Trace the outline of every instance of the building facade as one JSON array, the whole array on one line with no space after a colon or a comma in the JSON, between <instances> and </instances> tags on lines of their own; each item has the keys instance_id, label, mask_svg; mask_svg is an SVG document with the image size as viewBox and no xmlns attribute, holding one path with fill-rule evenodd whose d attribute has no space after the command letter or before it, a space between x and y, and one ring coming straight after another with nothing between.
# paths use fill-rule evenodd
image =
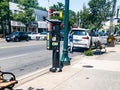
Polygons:
<instances>
[{"instance_id":1,"label":"building facade","mask_svg":"<svg viewBox=\"0 0 120 90\"><path fill-rule=\"evenodd\" d=\"M35 14L34 12L35 16L35 21L37 22L38 26L38 33L42 32L43 31L48 31L48 23L42 19L44 18L42 17L48 17L48 12L46 11L41 10L37 9L34 9Z\"/></svg>"}]
</instances>

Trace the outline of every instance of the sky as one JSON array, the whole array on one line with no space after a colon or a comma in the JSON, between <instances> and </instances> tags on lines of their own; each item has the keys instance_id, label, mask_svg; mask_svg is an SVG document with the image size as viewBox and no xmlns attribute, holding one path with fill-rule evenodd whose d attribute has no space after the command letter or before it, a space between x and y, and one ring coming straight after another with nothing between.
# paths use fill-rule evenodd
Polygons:
<instances>
[{"instance_id":1,"label":"sky","mask_svg":"<svg viewBox=\"0 0 120 90\"><path fill-rule=\"evenodd\" d=\"M87 5L87 3L91 0L69 0L69 9L75 11L76 12L82 10L83 4ZM48 9L48 6L52 6L53 4L57 4L57 2L61 2L61 3L65 4L65 0L49 0L49 4L48 5L48 0L38 0L40 6L44 7Z\"/></svg>"},{"instance_id":2,"label":"sky","mask_svg":"<svg viewBox=\"0 0 120 90\"><path fill-rule=\"evenodd\" d=\"M69 0L70 5L69 3L69 9L74 11L77 12L81 10L82 10L84 4L85 5L87 6L87 5L90 0ZM65 0L44 0L38 0L40 6L44 7L48 9L48 6L52 6L53 4L57 4L57 2L61 2L61 3L65 4ZM120 0L117 0L117 5L116 6L120 5ZM48 2L48 1L49 1L49 5Z\"/></svg>"}]
</instances>

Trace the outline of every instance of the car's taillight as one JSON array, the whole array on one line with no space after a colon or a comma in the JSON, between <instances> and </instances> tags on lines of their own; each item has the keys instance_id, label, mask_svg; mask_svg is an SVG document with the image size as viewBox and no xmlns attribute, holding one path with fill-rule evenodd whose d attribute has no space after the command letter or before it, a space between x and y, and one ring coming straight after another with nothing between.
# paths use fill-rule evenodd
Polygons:
<instances>
[{"instance_id":1,"label":"car's taillight","mask_svg":"<svg viewBox=\"0 0 120 90\"><path fill-rule=\"evenodd\" d=\"M89 37L87 35L86 37L82 37L82 39L89 39Z\"/></svg>"}]
</instances>

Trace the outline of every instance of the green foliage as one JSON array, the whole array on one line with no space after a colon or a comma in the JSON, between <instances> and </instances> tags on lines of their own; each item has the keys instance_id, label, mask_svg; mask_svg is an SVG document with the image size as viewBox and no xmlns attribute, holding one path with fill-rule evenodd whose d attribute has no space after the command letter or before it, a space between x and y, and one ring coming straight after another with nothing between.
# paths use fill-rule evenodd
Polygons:
<instances>
[{"instance_id":1,"label":"green foliage","mask_svg":"<svg viewBox=\"0 0 120 90\"><path fill-rule=\"evenodd\" d=\"M77 16L75 12L71 10L69 10L69 18L70 26L72 26L75 22L76 24L77 18Z\"/></svg>"},{"instance_id":2,"label":"green foliage","mask_svg":"<svg viewBox=\"0 0 120 90\"><path fill-rule=\"evenodd\" d=\"M84 50L84 54L87 56L93 56L94 54L94 52L90 49L85 51Z\"/></svg>"},{"instance_id":3,"label":"green foliage","mask_svg":"<svg viewBox=\"0 0 120 90\"><path fill-rule=\"evenodd\" d=\"M53 4L53 6L49 7L55 10L56 11L63 11L65 6L63 6L65 5L59 2L58 1L56 6L56 4Z\"/></svg>"},{"instance_id":4,"label":"green foliage","mask_svg":"<svg viewBox=\"0 0 120 90\"><path fill-rule=\"evenodd\" d=\"M9 20L11 17L11 11L9 9L9 5L8 0L0 0L0 24L1 28L0 33L4 34L5 36L5 30L7 29L6 25L7 26L9 22Z\"/></svg>"},{"instance_id":5,"label":"green foliage","mask_svg":"<svg viewBox=\"0 0 120 90\"><path fill-rule=\"evenodd\" d=\"M63 13L63 17L61 18L58 16L60 15L56 16L52 16L52 19L58 19L62 21L64 20L64 11L65 5L59 2L56 3L58 4L52 4L54 5L49 8L51 8L55 11L62 11ZM74 12L75 11L69 10L69 23L71 27L74 23L76 23L77 18L76 17L76 13Z\"/></svg>"},{"instance_id":6,"label":"green foliage","mask_svg":"<svg viewBox=\"0 0 120 90\"><path fill-rule=\"evenodd\" d=\"M46 8L42 7L38 5L38 0L31 0L27 1L23 0L19 1L21 0L9 0L16 3L21 4L21 2L25 2L29 4L30 6L30 7L42 10L47 11ZM26 5L28 4L23 4Z\"/></svg>"},{"instance_id":7,"label":"green foliage","mask_svg":"<svg viewBox=\"0 0 120 90\"><path fill-rule=\"evenodd\" d=\"M20 21L27 25L31 22L35 20L35 17L33 16L34 10L32 7L35 7L33 6L37 5L37 0L19 0L18 3L19 3L18 7L19 7L21 11L18 13L13 14L14 20Z\"/></svg>"},{"instance_id":8,"label":"green foliage","mask_svg":"<svg viewBox=\"0 0 120 90\"><path fill-rule=\"evenodd\" d=\"M7 0L1 0L0 3L0 20L6 20L7 18L8 10L9 12L8 4Z\"/></svg>"},{"instance_id":9,"label":"green foliage","mask_svg":"<svg viewBox=\"0 0 120 90\"><path fill-rule=\"evenodd\" d=\"M43 7L39 6L37 6L34 8L42 10L47 11L47 9Z\"/></svg>"},{"instance_id":10,"label":"green foliage","mask_svg":"<svg viewBox=\"0 0 120 90\"><path fill-rule=\"evenodd\" d=\"M107 20L108 16L109 18L111 14L111 10L112 2L108 0L90 0L88 4L89 6L89 8L84 7L86 6L83 7L83 11L81 11L80 15L82 23L82 27L89 28L93 29L92 28L100 29L102 26L102 22Z\"/></svg>"},{"instance_id":11,"label":"green foliage","mask_svg":"<svg viewBox=\"0 0 120 90\"><path fill-rule=\"evenodd\" d=\"M49 7L55 11L62 11L64 15L64 4L63 4L59 2L57 2L56 6L54 3L53 6ZM63 21L63 16L62 18L60 17L58 16L60 15L57 15L55 16L50 17L53 19L58 19L62 21Z\"/></svg>"},{"instance_id":12,"label":"green foliage","mask_svg":"<svg viewBox=\"0 0 120 90\"><path fill-rule=\"evenodd\" d=\"M50 18L54 19L58 19L62 21L63 21L63 18L62 18L58 16L53 16Z\"/></svg>"},{"instance_id":13,"label":"green foliage","mask_svg":"<svg viewBox=\"0 0 120 90\"><path fill-rule=\"evenodd\" d=\"M88 8L87 9L85 5L83 8L83 11L80 12L80 17L82 22L81 23L81 27L84 28L90 28L91 26L91 24L90 17L91 19L90 15L91 17L89 9Z\"/></svg>"}]
</instances>

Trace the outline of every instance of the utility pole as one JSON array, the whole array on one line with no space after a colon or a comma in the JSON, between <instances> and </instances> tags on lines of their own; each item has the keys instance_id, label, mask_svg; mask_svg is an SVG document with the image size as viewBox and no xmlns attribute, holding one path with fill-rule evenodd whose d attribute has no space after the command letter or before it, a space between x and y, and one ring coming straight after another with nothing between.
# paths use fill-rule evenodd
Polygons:
<instances>
[{"instance_id":1,"label":"utility pole","mask_svg":"<svg viewBox=\"0 0 120 90\"><path fill-rule=\"evenodd\" d=\"M70 58L68 56L68 32L69 26L68 28L69 18L69 0L65 0L65 9L64 22L64 39L63 52L61 60L61 63L64 65L70 65Z\"/></svg>"},{"instance_id":2,"label":"utility pole","mask_svg":"<svg viewBox=\"0 0 120 90\"><path fill-rule=\"evenodd\" d=\"M113 1L112 14L110 20L110 33L109 33L110 35L113 31L113 23L115 11L116 5L117 0L113 0Z\"/></svg>"},{"instance_id":3,"label":"utility pole","mask_svg":"<svg viewBox=\"0 0 120 90\"><path fill-rule=\"evenodd\" d=\"M116 17L118 20L119 17L120 5L118 6L117 7L117 13Z\"/></svg>"},{"instance_id":4,"label":"utility pole","mask_svg":"<svg viewBox=\"0 0 120 90\"><path fill-rule=\"evenodd\" d=\"M8 24L9 34L11 33L11 21L10 17L11 19L10 14L10 7L9 0L8 1L8 17L7 15L8 20Z\"/></svg>"},{"instance_id":5,"label":"utility pole","mask_svg":"<svg viewBox=\"0 0 120 90\"><path fill-rule=\"evenodd\" d=\"M49 12L50 9L50 5L49 7L50 3L50 0L48 0L48 19L50 19L50 10ZM48 21L48 31L50 31L50 23Z\"/></svg>"}]
</instances>

